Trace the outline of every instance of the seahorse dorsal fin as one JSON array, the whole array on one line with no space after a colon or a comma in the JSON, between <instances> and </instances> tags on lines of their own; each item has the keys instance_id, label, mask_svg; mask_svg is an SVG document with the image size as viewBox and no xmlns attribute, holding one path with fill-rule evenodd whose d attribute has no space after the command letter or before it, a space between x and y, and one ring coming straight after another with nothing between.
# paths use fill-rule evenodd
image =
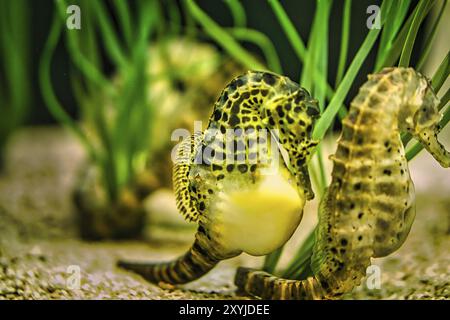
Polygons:
<instances>
[{"instance_id":1,"label":"seahorse dorsal fin","mask_svg":"<svg viewBox=\"0 0 450 320\"><path fill-rule=\"evenodd\" d=\"M194 162L195 152L198 146L201 142L203 138L203 132L197 132L182 141L178 147L175 161L173 169L173 185L176 201L176 205L179 211L188 222L197 222L200 214L195 203L190 194L188 177L191 166Z\"/></svg>"}]
</instances>

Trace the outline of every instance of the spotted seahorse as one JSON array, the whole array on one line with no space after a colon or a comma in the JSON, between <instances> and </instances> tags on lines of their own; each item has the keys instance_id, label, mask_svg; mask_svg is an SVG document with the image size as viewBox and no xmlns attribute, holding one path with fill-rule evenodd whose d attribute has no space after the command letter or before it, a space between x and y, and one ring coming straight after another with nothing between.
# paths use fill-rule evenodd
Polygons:
<instances>
[{"instance_id":1,"label":"spotted seahorse","mask_svg":"<svg viewBox=\"0 0 450 320\"><path fill-rule=\"evenodd\" d=\"M400 132L410 132L444 168L450 167L450 155L437 140L439 113L437 108L439 101L426 78L410 68L386 68L379 73L371 75L351 104L348 116L342 121L343 127L336 152L331 158L334 163L331 182L319 206L319 220L311 263L311 268L314 275L304 280L294 280L282 279L261 271L239 267L234 281L240 289L248 294L268 299L327 299L336 298L351 290L361 282L373 257L383 257L397 250L405 241L415 217L414 186L409 173L408 166L400 136Z\"/></svg>"},{"instance_id":2,"label":"spotted seahorse","mask_svg":"<svg viewBox=\"0 0 450 320\"><path fill-rule=\"evenodd\" d=\"M312 149L317 143L311 139L311 132L319 111L316 100L312 99L308 92L286 77L271 73L251 71L232 80L223 91L215 104L206 131L197 133L181 143L173 172L173 182L178 209L187 220L198 222L198 227L193 245L185 255L173 261L156 263L120 261L119 266L137 273L153 283L182 284L198 279L212 269L219 261L236 256L243 252L253 255L265 255L280 247L291 237L301 220L305 201L314 198L306 165Z\"/></svg>"}]
</instances>

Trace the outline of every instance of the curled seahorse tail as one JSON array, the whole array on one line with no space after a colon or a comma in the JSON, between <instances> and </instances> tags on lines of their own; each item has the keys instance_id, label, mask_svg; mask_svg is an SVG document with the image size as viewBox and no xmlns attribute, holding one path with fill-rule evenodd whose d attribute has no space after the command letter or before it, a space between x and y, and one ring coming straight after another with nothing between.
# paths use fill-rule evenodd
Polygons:
<instances>
[{"instance_id":1,"label":"curled seahorse tail","mask_svg":"<svg viewBox=\"0 0 450 320\"><path fill-rule=\"evenodd\" d=\"M124 269L132 271L140 275L150 282L157 284L161 282L169 284L184 284L195 280L201 277L210 271L219 261L219 260L211 256L206 249L203 248L200 242L196 240L188 252L181 257L171 262L151 263L142 262L120 261L118 262L118 266Z\"/></svg>"},{"instance_id":2,"label":"curled seahorse tail","mask_svg":"<svg viewBox=\"0 0 450 320\"><path fill-rule=\"evenodd\" d=\"M239 267L235 277L235 284L240 292L256 297L273 300L313 300L333 298L324 288L326 284L325 282L321 282L315 277L309 277L304 280L290 280L277 277L265 272L254 269Z\"/></svg>"}]
</instances>

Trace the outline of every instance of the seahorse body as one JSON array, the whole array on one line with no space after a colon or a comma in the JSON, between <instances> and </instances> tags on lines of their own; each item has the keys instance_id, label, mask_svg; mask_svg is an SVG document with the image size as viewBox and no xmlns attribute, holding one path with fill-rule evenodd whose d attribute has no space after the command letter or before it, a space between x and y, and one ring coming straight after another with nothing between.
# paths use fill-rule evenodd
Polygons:
<instances>
[{"instance_id":1,"label":"seahorse body","mask_svg":"<svg viewBox=\"0 0 450 320\"><path fill-rule=\"evenodd\" d=\"M312 99L306 91L287 78L267 72L249 72L234 79L224 90L215 104L207 129L204 133L197 133L182 143L178 151L178 160L174 167L173 179L178 209L188 220L197 222L199 226L193 246L184 256L172 262L154 263L119 262L119 266L137 272L150 281L156 283L180 284L195 280L211 270L219 261L236 256L243 252L255 255L267 254L284 244L291 236L300 222L305 201L313 197L307 166L310 150L316 144L310 137L314 121L319 113L316 101Z\"/></svg>"},{"instance_id":2,"label":"seahorse body","mask_svg":"<svg viewBox=\"0 0 450 320\"><path fill-rule=\"evenodd\" d=\"M351 104L348 116L343 121L343 128L336 152L331 158L334 163L331 182L321 202L319 210L319 221L311 264L314 276L300 281L281 279L264 272L239 267L235 280L236 285L246 293L268 299L309 299L334 298L352 290L356 286L360 284L372 257L380 257L388 255L400 247L407 237L415 216L414 187L410 177L408 167L399 133L408 132L414 135L443 167L450 167L450 155L437 140L437 126L440 116L437 107L439 102L426 78L410 68L386 68L377 74L371 75Z\"/></svg>"}]
</instances>

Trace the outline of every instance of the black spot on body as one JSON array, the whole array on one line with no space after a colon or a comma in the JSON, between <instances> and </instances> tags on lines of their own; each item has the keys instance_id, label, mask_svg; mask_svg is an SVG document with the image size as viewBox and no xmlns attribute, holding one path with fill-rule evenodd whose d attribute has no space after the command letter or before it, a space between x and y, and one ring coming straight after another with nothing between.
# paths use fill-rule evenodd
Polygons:
<instances>
[{"instance_id":1,"label":"black spot on body","mask_svg":"<svg viewBox=\"0 0 450 320\"><path fill-rule=\"evenodd\" d=\"M244 123L249 122L251 121L250 117L246 116L243 116L242 119L243 124Z\"/></svg>"},{"instance_id":2,"label":"black spot on body","mask_svg":"<svg viewBox=\"0 0 450 320\"><path fill-rule=\"evenodd\" d=\"M307 115L313 117L314 117L318 115L319 115L319 110L313 107L308 107L306 111Z\"/></svg>"},{"instance_id":3,"label":"black spot on body","mask_svg":"<svg viewBox=\"0 0 450 320\"><path fill-rule=\"evenodd\" d=\"M265 83L269 85L271 85L275 84L276 81L275 76L269 73L264 73L262 78Z\"/></svg>"},{"instance_id":4,"label":"black spot on body","mask_svg":"<svg viewBox=\"0 0 450 320\"><path fill-rule=\"evenodd\" d=\"M381 228L379 229L385 230L389 229L389 222L385 221L387 220L381 219L377 219L377 227Z\"/></svg>"},{"instance_id":5,"label":"black spot on body","mask_svg":"<svg viewBox=\"0 0 450 320\"><path fill-rule=\"evenodd\" d=\"M240 164L237 166L239 171L242 173L243 173L247 172L248 168L249 167L245 164Z\"/></svg>"},{"instance_id":6,"label":"black spot on body","mask_svg":"<svg viewBox=\"0 0 450 320\"><path fill-rule=\"evenodd\" d=\"M222 121L226 122L228 119L228 115L225 111L222 115Z\"/></svg>"},{"instance_id":7,"label":"black spot on body","mask_svg":"<svg viewBox=\"0 0 450 320\"><path fill-rule=\"evenodd\" d=\"M235 81L232 81L229 86L229 92L232 93L237 89L237 87Z\"/></svg>"},{"instance_id":8,"label":"black spot on body","mask_svg":"<svg viewBox=\"0 0 450 320\"><path fill-rule=\"evenodd\" d=\"M283 112L282 106L277 106L276 110L278 114L280 117L284 117L285 115L284 110Z\"/></svg>"},{"instance_id":9,"label":"black spot on body","mask_svg":"<svg viewBox=\"0 0 450 320\"><path fill-rule=\"evenodd\" d=\"M220 120L220 119L222 116L221 112L219 111L221 110L215 110L214 115L214 120L216 121Z\"/></svg>"},{"instance_id":10,"label":"black spot on body","mask_svg":"<svg viewBox=\"0 0 450 320\"><path fill-rule=\"evenodd\" d=\"M240 121L239 117L235 114L232 114L230 118L228 124L229 122L229 125L233 127L240 123Z\"/></svg>"},{"instance_id":11,"label":"black spot on body","mask_svg":"<svg viewBox=\"0 0 450 320\"><path fill-rule=\"evenodd\" d=\"M235 80L235 82L236 86L239 87L244 85L244 81L242 77Z\"/></svg>"},{"instance_id":12,"label":"black spot on body","mask_svg":"<svg viewBox=\"0 0 450 320\"><path fill-rule=\"evenodd\" d=\"M240 100L236 100L233 104L231 109L231 113L236 114L238 114L240 110Z\"/></svg>"}]
</instances>

